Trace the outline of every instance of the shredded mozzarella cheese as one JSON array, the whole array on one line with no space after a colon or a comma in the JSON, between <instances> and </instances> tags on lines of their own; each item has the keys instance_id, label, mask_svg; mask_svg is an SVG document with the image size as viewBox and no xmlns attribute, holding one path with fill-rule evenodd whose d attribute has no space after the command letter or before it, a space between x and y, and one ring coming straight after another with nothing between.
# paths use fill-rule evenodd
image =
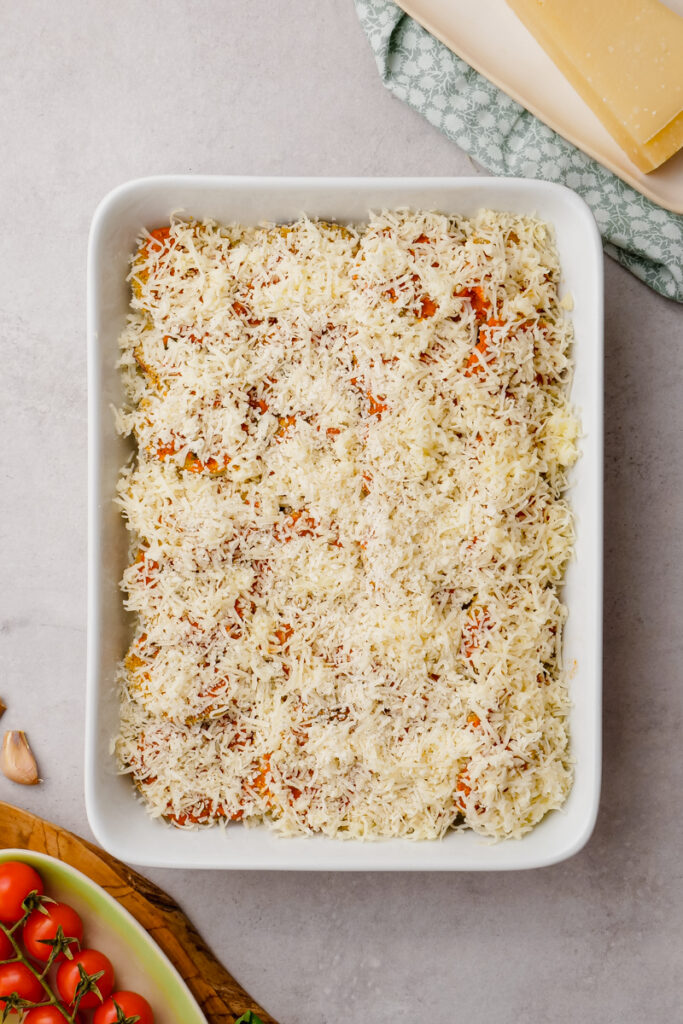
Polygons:
<instances>
[{"instance_id":1,"label":"shredded mozzarella cheese","mask_svg":"<svg viewBox=\"0 0 683 1024\"><path fill-rule=\"evenodd\" d=\"M120 343L127 402L117 415L119 430L137 439L137 459L120 474L119 501L131 535L131 562L121 582L139 627L120 669L121 727L116 743L121 770L131 773L151 813L184 828L232 820L266 823L282 836L318 832L337 837L431 839L462 827L496 838L521 836L566 799L572 781L567 729L568 693L560 655L565 611L558 592L573 543L572 516L564 496L567 469L577 458L578 423L568 401L571 329L558 296L559 264L548 225L531 218L484 210L472 220L401 210L371 215L367 224L347 227L308 220L253 228L174 220L170 227L144 236L132 261L132 312Z\"/></svg>"}]
</instances>

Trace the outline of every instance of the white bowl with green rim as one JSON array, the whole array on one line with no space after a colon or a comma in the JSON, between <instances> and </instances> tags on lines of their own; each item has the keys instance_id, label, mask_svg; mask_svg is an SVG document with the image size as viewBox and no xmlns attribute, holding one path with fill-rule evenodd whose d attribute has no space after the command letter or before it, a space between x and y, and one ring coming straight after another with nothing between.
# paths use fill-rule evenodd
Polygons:
<instances>
[{"instance_id":1,"label":"white bowl with green rim","mask_svg":"<svg viewBox=\"0 0 683 1024\"><path fill-rule=\"evenodd\" d=\"M71 905L82 917L84 928L83 947L98 949L110 959L114 968L116 988L137 991L147 999L153 1010L156 1024L207 1024L205 1016L182 978L170 961L136 919L103 889L78 870L48 855L27 850L10 848L0 851L0 863L15 860L30 864L39 872L44 883L46 896Z\"/></svg>"}]
</instances>

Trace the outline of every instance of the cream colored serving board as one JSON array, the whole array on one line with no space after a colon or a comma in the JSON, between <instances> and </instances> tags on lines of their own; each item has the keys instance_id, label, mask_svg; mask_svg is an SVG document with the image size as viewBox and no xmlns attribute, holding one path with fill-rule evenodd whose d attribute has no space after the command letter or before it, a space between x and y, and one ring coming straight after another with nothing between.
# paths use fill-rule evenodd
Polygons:
<instances>
[{"instance_id":1,"label":"cream colored serving board","mask_svg":"<svg viewBox=\"0 0 683 1024\"><path fill-rule=\"evenodd\" d=\"M683 150L657 170L646 175L631 162L518 18L503 0L396 0L405 11L470 65L554 130L650 199L673 212L683 213ZM666 0L667 6L683 16L683 0Z\"/></svg>"}]
</instances>

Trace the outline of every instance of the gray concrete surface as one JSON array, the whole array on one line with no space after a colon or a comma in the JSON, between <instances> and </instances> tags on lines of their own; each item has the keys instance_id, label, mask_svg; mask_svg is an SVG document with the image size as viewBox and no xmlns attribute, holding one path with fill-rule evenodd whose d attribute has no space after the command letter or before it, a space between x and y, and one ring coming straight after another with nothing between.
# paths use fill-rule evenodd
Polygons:
<instances>
[{"instance_id":1,"label":"gray concrete surface","mask_svg":"<svg viewBox=\"0 0 683 1024\"><path fill-rule=\"evenodd\" d=\"M164 172L311 174L476 174L470 159L383 89L350 0L164 1L87 2L0 2L0 193L2 204L0 295L1 538L0 693L10 707L2 726L27 729L44 773L44 785L25 791L0 778L0 795L88 836L82 791L83 700L85 667L86 487L85 275L86 237L93 208L104 192L129 177ZM683 869L681 816L683 679L681 544L683 389L683 313L608 260L606 267L605 751L603 801L595 835L584 851L563 865L518 875L303 875L148 872L181 902L227 967L284 1024L397 1024L432 1021L483 1024L681 1021Z\"/></svg>"}]
</instances>

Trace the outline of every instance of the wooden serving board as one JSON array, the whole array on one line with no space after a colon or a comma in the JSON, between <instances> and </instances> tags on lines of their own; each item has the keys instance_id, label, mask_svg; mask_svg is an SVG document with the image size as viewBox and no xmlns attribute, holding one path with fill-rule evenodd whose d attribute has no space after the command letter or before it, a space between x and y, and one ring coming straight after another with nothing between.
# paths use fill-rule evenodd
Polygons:
<instances>
[{"instance_id":1,"label":"wooden serving board","mask_svg":"<svg viewBox=\"0 0 683 1024\"><path fill-rule=\"evenodd\" d=\"M147 879L101 849L76 835L27 812L0 801L0 848L19 848L47 854L76 868L104 889L126 909L147 931L173 964L187 984L210 1024L232 1024L249 1009L259 1016L264 1024L277 1024L273 1017L256 1003L218 961L178 905L164 892Z\"/></svg>"}]
</instances>

